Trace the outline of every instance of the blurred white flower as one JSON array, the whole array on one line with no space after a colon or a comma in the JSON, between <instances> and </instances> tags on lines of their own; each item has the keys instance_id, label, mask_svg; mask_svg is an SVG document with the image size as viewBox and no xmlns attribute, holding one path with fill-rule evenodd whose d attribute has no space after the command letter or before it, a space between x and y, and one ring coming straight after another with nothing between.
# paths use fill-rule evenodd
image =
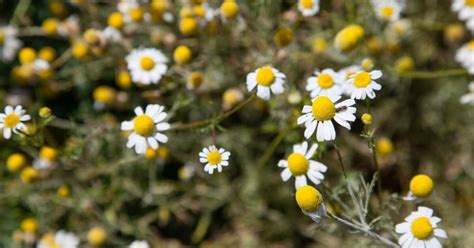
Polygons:
<instances>
[{"instance_id":1,"label":"blurred white flower","mask_svg":"<svg viewBox=\"0 0 474 248\"><path fill-rule=\"evenodd\" d=\"M18 51L22 46L22 42L18 39L16 37L17 33L17 29L11 26L2 26L4 27L0 27L0 60L6 61L10 61L14 59L16 56Z\"/></svg>"},{"instance_id":2,"label":"blurred white flower","mask_svg":"<svg viewBox=\"0 0 474 248\"><path fill-rule=\"evenodd\" d=\"M147 48L143 49L135 49L126 57L127 65L131 75L132 79L135 83L145 84L146 85L153 84L157 84L166 72L168 68L166 64L168 61L167 57L159 50L152 48Z\"/></svg>"}]
</instances>

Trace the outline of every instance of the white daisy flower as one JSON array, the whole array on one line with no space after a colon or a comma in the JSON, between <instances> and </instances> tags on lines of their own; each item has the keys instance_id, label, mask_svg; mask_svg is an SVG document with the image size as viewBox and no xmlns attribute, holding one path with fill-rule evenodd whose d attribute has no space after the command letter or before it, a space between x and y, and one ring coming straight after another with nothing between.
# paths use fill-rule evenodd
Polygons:
<instances>
[{"instance_id":1,"label":"white daisy flower","mask_svg":"<svg viewBox=\"0 0 474 248\"><path fill-rule=\"evenodd\" d=\"M37 248L55 248L59 247L64 248L76 248L78 247L80 242L79 238L72 233L67 232L60 230L54 234L54 237L52 234L48 234L43 237L39 242L37 246Z\"/></svg>"},{"instance_id":2,"label":"white daisy flower","mask_svg":"<svg viewBox=\"0 0 474 248\"><path fill-rule=\"evenodd\" d=\"M474 0L454 0L451 6L452 11L457 12L458 14L458 18L461 20L465 21L469 19L474 17Z\"/></svg>"},{"instance_id":3,"label":"white daisy flower","mask_svg":"<svg viewBox=\"0 0 474 248\"><path fill-rule=\"evenodd\" d=\"M327 166L317 161L311 160L318 146L317 144L313 144L308 151L308 142L305 141L300 144L295 144L293 147L293 152L288 156L287 160L280 160L278 163L278 167L284 168L281 174L281 178L285 182L289 180L291 176L295 177L295 188L297 189L308 184L306 178L307 176L315 185L319 185L322 181L324 177L323 173L327 171Z\"/></svg>"},{"instance_id":4,"label":"white daisy flower","mask_svg":"<svg viewBox=\"0 0 474 248\"><path fill-rule=\"evenodd\" d=\"M59 153L58 150L48 146L43 146L40 150L38 159L36 159L33 163L33 167L36 169L40 170L44 170L56 166L58 162L58 157Z\"/></svg>"},{"instance_id":5,"label":"white daisy flower","mask_svg":"<svg viewBox=\"0 0 474 248\"><path fill-rule=\"evenodd\" d=\"M375 98L375 90L379 90L383 87L374 80L381 78L383 74L380 70L374 70L370 72L362 71L352 75L345 86L347 91L350 92L352 99L363 100L367 97L371 99Z\"/></svg>"},{"instance_id":6,"label":"white daisy flower","mask_svg":"<svg viewBox=\"0 0 474 248\"><path fill-rule=\"evenodd\" d=\"M306 90L310 92L311 97L314 98L319 95L341 95L343 92L343 88L344 78L342 74L334 71L333 69L325 69L321 71L316 70L314 73L316 77L309 77L306 86Z\"/></svg>"},{"instance_id":7,"label":"white daisy flower","mask_svg":"<svg viewBox=\"0 0 474 248\"><path fill-rule=\"evenodd\" d=\"M17 54L17 51L21 48L22 44L20 40L16 38L17 33L17 29L11 26L3 26L5 27L0 27L0 60L6 61L10 61L14 59Z\"/></svg>"},{"instance_id":8,"label":"white daisy flower","mask_svg":"<svg viewBox=\"0 0 474 248\"><path fill-rule=\"evenodd\" d=\"M12 132L19 135L19 129L27 133L27 126L21 122L27 121L31 119L30 115L24 113L26 112L20 104L14 108L11 106L7 105L4 110L5 113L0 113L0 129L3 129L3 137L6 139L10 139Z\"/></svg>"},{"instance_id":9,"label":"white daisy flower","mask_svg":"<svg viewBox=\"0 0 474 248\"><path fill-rule=\"evenodd\" d=\"M428 197L432 194L434 186L434 184L432 180L429 176L422 174L420 174L413 177L410 182L410 190L407 196L403 198L404 200L409 201L420 201Z\"/></svg>"},{"instance_id":10,"label":"white daisy flower","mask_svg":"<svg viewBox=\"0 0 474 248\"><path fill-rule=\"evenodd\" d=\"M379 18L386 21L395 21L400 19L400 15L404 8L405 7L403 2L396 0L372 0L372 4L374 8L374 10L378 18Z\"/></svg>"},{"instance_id":11,"label":"white daisy flower","mask_svg":"<svg viewBox=\"0 0 474 248\"><path fill-rule=\"evenodd\" d=\"M474 81L471 81L468 87L470 92L464 95L460 98L460 102L463 104L474 104Z\"/></svg>"},{"instance_id":12,"label":"white daisy flower","mask_svg":"<svg viewBox=\"0 0 474 248\"><path fill-rule=\"evenodd\" d=\"M152 48L146 48L144 49L134 49L126 58L128 68L130 71L132 79L134 82L147 85L152 84L157 84L166 72L168 68L166 64L168 61L167 57L159 50Z\"/></svg>"},{"instance_id":13,"label":"white daisy flower","mask_svg":"<svg viewBox=\"0 0 474 248\"><path fill-rule=\"evenodd\" d=\"M129 248L148 248L150 247L147 241L143 241L135 240L137 241L133 241L128 247Z\"/></svg>"},{"instance_id":14,"label":"white daisy flower","mask_svg":"<svg viewBox=\"0 0 474 248\"><path fill-rule=\"evenodd\" d=\"M200 158L199 161L204 164L205 164L204 171L208 172L209 174L213 174L215 168L220 173L222 170L222 166L228 166L229 164L228 160L229 160L231 153L222 148L217 148L216 146L212 145L207 148L205 147L199 154Z\"/></svg>"},{"instance_id":15,"label":"white daisy flower","mask_svg":"<svg viewBox=\"0 0 474 248\"><path fill-rule=\"evenodd\" d=\"M432 248L441 248L442 246L437 238L447 238L447 235L445 231L436 227L441 220L441 219L435 216L432 216L433 210L429 208L420 206L417 211L413 212L407 217L405 218L405 222L396 225L395 229L397 233L402 234L398 242L402 248L417 248L421 247Z\"/></svg>"},{"instance_id":16,"label":"white daisy flower","mask_svg":"<svg viewBox=\"0 0 474 248\"><path fill-rule=\"evenodd\" d=\"M284 92L284 86L286 76L280 72L276 69L269 66L265 66L257 69L253 72L249 73L247 76L246 82L248 91L252 91L257 85L257 96L265 100L270 100L270 92L276 95L280 94Z\"/></svg>"},{"instance_id":17,"label":"white daisy flower","mask_svg":"<svg viewBox=\"0 0 474 248\"><path fill-rule=\"evenodd\" d=\"M320 4L319 0L298 0L298 9L302 14L304 16L313 16L319 12Z\"/></svg>"},{"instance_id":18,"label":"white daisy flower","mask_svg":"<svg viewBox=\"0 0 474 248\"><path fill-rule=\"evenodd\" d=\"M465 44L460 48L457 51L455 56L455 60L459 63L466 69L467 69L470 74L474 74L474 40L471 40L471 41Z\"/></svg>"},{"instance_id":19,"label":"white daisy flower","mask_svg":"<svg viewBox=\"0 0 474 248\"><path fill-rule=\"evenodd\" d=\"M118 42L122 40L122 33L117 29L113 27L109 26L102 31L103 38L104 37L107 41L114 42Z\"/></svg>"},{"instance_id":20,"label":"white daisy flower","mask_svg":"<svg viewBox=\"0 0 474 248\"><path fill-rule=\"evenodd\" d=\"M350 122L355 121L356 117L355 116L356 108L351 106L356 102L352 99L348 99L338 103L336 103L342 96L318 96L312 100L312 105L305 105L302 110L303 115L300 116L297 120L297 124L299 125L304 123L306 128L304 134L305 138L309 139L316 130L316 137L318 141L327 141L334 140L336 136L335 129L331 120L333 119L340 125L350 130Z\"/></svg>"},{"instance_id":21,"label":"white daisy flower","mask_svg":"<svg viewBox=\"0 0 474 248\"><path fill-rule=\"evenodd\" d=\"M303 213L311 218L315 222L319 223L323 217L327 214L326 207L325 207L321 193L315 188L311 186L308 185L298 188L295 197L298 205L301 209Z\"/></svg>"},{"instance_id":22,"label":"white daisy flower","mask_svg":"<svg viewBox=\"0 0 474 248\"><path fill-rule=\"evenodd\" d=\"M159 148L159 143L165 143L168 141L168 137L160 132L170 129L170 124L164 121L167 116L167 113L163 111L164 107L157 104L148 104L145 111L140 107L136 107L134 111L137 116L130 121L125 121L121 123L121 130L128 131L132 130L133 132L128 138L127 147L130 148L135 147L136 154L144 154L149 146L150 147L155 150Z\"/></svg>"}]
</instances>

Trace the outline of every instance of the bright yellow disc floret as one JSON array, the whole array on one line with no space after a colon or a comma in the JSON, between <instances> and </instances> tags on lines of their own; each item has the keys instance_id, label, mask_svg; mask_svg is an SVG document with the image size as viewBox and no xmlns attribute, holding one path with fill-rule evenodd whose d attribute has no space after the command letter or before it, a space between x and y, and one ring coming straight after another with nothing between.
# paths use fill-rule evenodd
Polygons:
<instances>
[{"instance_id":1,"label":"bright yellow disc floret","mask_svg":"<svg viewBox=\"0 0 474 248\"><path fill-rule=\"evenodd\" d=\"M93 97L96 102L98 102L106 104L111 104L115 101L116 97L116 91L112 88L108 86L100 86L96 88L93 93Z\"/></svg>"},{"instance_id":2,"label":"bright yellow disc floret","mask_svg":"<svg viewBox=\"0 0 474 248\"><path fill-rule=\"evenodd\" d=\"M332 76L328 74L324 73L323 73L319 75L318 78L317 82L320 87L324 89L331 88L334 84L334 80Z\"/></svg>"},{"instance_id":3,"label":"bright yellow disc floret","mask_svg":"<svg viewBox=\"0 0 474 248\"><path fill-rule=\"evenodd\" d=\"M152 118L147 115L140 115L136 117L134 121L134 131L138 134L142 136L146 137L151 135L155 129L155 124Z\"/></svg>"},{"instance_id":4,"label":"bright yellow disc floret","mask_svg":"<svg viewBox=\"0 0 474 248\"><path fill-rule=\"evenodd\" d=\"M422 174L421 174L412 178L410 182L410 190L415 196L421 198L425 198L432 194L434 184L432 180L429 176Z\"/></svg>"},{"instance_id":5,"label":"bright yellow disc floret","mask_svg":"<svg viewBox=\"0 0 474 248\"><path fill-rule=\"evenodd\" d=\"M11 129L15 127L16 127L17 124L20 123L20 116L17 115L17 114L11 113L13 114L8 114L4 119L4 126Z\"/></svg>"},{"instance_id":6,"label":"bright yellow disc floret","mask_svg":"<svg viewBox=\"0 0 474 248\"><path fill-rule=\"evenodd\" d=\"M121 29L124 25L124 20L123 15L119 12L113 12L113 13L109 15L108 20L108 25L112 27L117 29Z\"/></svg>"},{"instance_id":7,"label":"bright yellow disc floret","mask_svg":"<svg viewBox=\"0 0 474 248\"><path fill-rule=\"evenodd\" d=\"M27 47L25 47L20 50L18 55L20 63L23 64L29 64L33 62L36 58L36 52L33 48Z\"/></svg>"},{"instance_id":8,"label":"bright yellow disc floret","mask_svg":"<svg viewBox=\"0 0 474 248\"><path fill-rule=\"evenodd\" d=\"M45 20L44 20L42 24L42 29L45 33L49 35L53 35L57 33L57 29L59 22L56 18L49 18Z\"/></svg>"},{"instance_id":9,"label":"bright yellow disc floret","mask_svg":"<svg viewBox=\"0 0 474 248\"><path fill-rule=\"evenodd\" d=\"M299 0L299 2L303 8L308 9L314 8L313 7L314 3L313 0Z\"/></svg>"},{"instance_id":10,"label":"bright yellow disc floret","mask_svg":"<svg viewBox=\"0 0 474 248\"><path fill-rule=\"evenodd\" d=\"M256 75L256 79L257 83L263 86L268 86L274 83L275 77L275 75L271 67L263 67L259 69Z\"/></svg>"},{"instance_id":11,"label":"bright yellow disc floret","mask_svg":"<svg viewBox=\"0 0 474 248\"><path fill-rule=\"evenodd\" d=\"M382 12L380 12L381 16L385 19L388 19L392 17L394 13L394 8L391 6L386 6L382 7L380 11Z\"/></svg>"},{"instance_id":12,"label":"bright yellow disc floret","mask_svg":"<svg viewBox=\"0 0 474 248\"><path fill-rule=\"evenodd\" d=\"M99 246L105 243L107 239L107 234L105 230L103 228L99 227L94 227L88 232L87 239L90 244L94 246Z\"/></svg>"},{"instance_id":13,"label":"bright yellow disc floret","mask_svg":"<svg viewBox=\"0 0 474 248\"><path fill-rule=\"evenodd\" d=\"M357 74L354 79L354 86L356 86L358 88L363 88L370 84L372 81L371 75L367 72L361 72Z\"/></svg>"},{"instance_id":14,"label":"bright yellow disc floret","mask_svg":"<svg viewBox=\"0 0 474 248\"><path fill-rule=\"evenodd\" d=\"M330 120L334 117L336 112L336 108L332 100L325 96L319 96L313 101L312 106L312 110L313 116L316 120L321 121L326 121Z\"/></svg>"},{"instance_id":15,"label":"bright yellow disc floret","mask_svg":"<svg viewBox=\"0 0 474 248\"><path fill-rule=\"evenodd\" d=\"M298 205L301 209L307 212L313 212L319 208L320 208L323 201L321 193L316 189L311 186L307 185L299 188L296 193L295 197Z\"/></svg>"},{"instance_id":16,"label":"bright yellow disc floret","mask_svg":"<svg viewBox=\"0 0 474 248\"><path fill-rule=\"evenodd\" d=\"M465 0L465 4L470 7L474 7L474 0Z\"/></svg>"},{"instance_id":17,"label":"bright yellow disc floret","mask_svg":"<svg viewBox=\"0 0 474 248\"><path fill-rule=\"evenodd\" d=\"M309 168L309 161L302 154L298 153L293 153L289 155L288 160L288 167L291 172L294 176L298 176L305 175L307 172Z\"/></svg>"},{"instance_id":18,"label":"bright yellow disc floret","mask_svg":"<svg viewBox=\"0 0 474 248\"><path fill-rule=\"evenodd\" d=\"M423 240L429 238L433 233L433 228L428 218L426 217L419 217L412 222L411 227L411 231L413 235L414 236L419 239Z\"/></svg>"},{"instance_id":19,"label":"bright yellow disc floret","mask_svg":"<svg viewBox=\"0 0 474 248\"><path fill-rule=\"evenodd\" d=\"M173 57L176 63L179 64L185 64L189 62L191 58L192 54L191 49L188 47L184 45L179 45L175 50L173 54Z\"/></svg>"},{"instance_id":20,"label":"bright yellow disc floret","mask_svg":"<svg viewBox=\"0 0 474 248\"><path fill-rule=\"evenodd\" d=\"M27 218L22 221L20 226L23 231L31 233L35 233L37 231L38 227L38 223L36 219L32 218Z\"/></svg>"},{"instance_id":21,"label":"bright yellow disc floret","mask_svg":"<svg viewBox=\"0 0 474 248\"><path fill-rule=\"evenodd\" d=\"M25 166L27 162L26 158L23 154L19 153L15 153L11 155L7 158L6 164L9 171L17 171L24 167Z\"/></svg>"},{"instance_id":22,"label":"bright yellow disc floret","mask_svg":"<svg viewBox=\"0 0 474 248\"><path fill-rule=\"evenodd\" d=\"M207 159L209 163L210 164L214 166L215 166L220 163L221 163L222 159L222 157L220 153L216 150L213 151L212 151L207 155Z\"/></svg>"},{"instance_id":23,"label":"bright yellow disc floret","mask_svg":"<svg viewBox=\"0 0 474 248\"><path fill-rule=\"evenodd\" d=\"M143 70L148 71L152 70L155 66L155 63L153 59L147 56L143 56L140 61L140 65Z\"/></svg>"},{"instance_id":24,"label":"bright yellow disc floret","mask_svg":"<svg viewBox=\"0 0 474 248\"><path fill-rule=\"evenodd\" d=\"M239 7L235 0L226 0L221 4L220 9L220 11L223 17L227 18L231 18L235 17L238 13L239 11Z\"/></svg>"}]
</instances>

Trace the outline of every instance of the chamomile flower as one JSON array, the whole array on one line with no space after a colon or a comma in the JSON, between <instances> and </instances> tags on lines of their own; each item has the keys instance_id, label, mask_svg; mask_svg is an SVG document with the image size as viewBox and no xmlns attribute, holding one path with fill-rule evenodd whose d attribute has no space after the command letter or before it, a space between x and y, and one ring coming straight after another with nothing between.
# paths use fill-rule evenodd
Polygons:
<instances>
[{"instance_id":1,"label":"chamomile flower","mask_svg":"<svg viewBox=\"0 0 474 248\"><path fill-rule=\"evenodd\" d=\"M458 13L458 17L459 19L465 21L474 18L474 0L454 0L452 3L451 7L452 11L456 12Z\"/></svg>"},{"instance_id":2,"label":"chamomile flower","mask_svg":"<svg viewBox=\"0 0 474 248\"><path fill-rule=\"evenodd\" d=\"M48 146L44 146L40 149L39 154L39 158L33 162L34 169L35 168L39 170L42 170L50 168L56 165L57 163L59 153L57 149Z\"/></svg>"},{"instance_id":3,"label":"chamomile flower","mask_svg":"<svg viewBox=\"0 0 474 248\"><path fill-rule=\"evenodd\" d=\"M135 240L137 241L133 241L128 247L129 248L148 248L150 247L147 241L143 241Z\"/></svg>"},{"instance_id":4,"label":"chamomile flower","mask_svg":"<svg viewBox=\"0 0 474 248\"><path fill-rule=\"evenodd\" d=\"M167 116L167 113L163 111L164 107L157 104L151 104L146 106L145 112L141 107L136 107L134 111L137 116L130 121L124 121L121 125L121 130L128 131L133 131L128 138L127 147L130 148L135 147L136 154L144 154L149 146L150 147L155 150L159 148L159 143L165 143L168 141L168 137L160 132L170 129L170 124L164 121Z\"/></svg>"},{"instance_id":5,"label":"chamomile flower","mask_svg":"<svg viewBox=\"0 0 474 248\"><path fill-rule=\"evenodd\" d=\"M334 140L336 136L335 129L333 125L332 120L336 121L340 125L350 130L350 122L355 121L356 117L355 116L356 108L352 107L356 102L352 99L348 99L338 103L336 102L340 100L341 96L318 96L312 100L312 105L305 105L302 110L303 115L301 115L297 120L298 125L305 123L305 129L304 135L307 140L316 132L316 137L318 141L327 141Z\"/></svg>"},{"instance_id":6,"label":"chamomile flower","mask_svg":"<svg viewBox=\"0 0 474 248\"><path fill-rule=\"evenodd\" d=\"M158 84L158 83L167 70L167 66L166 64L168 61L167 57L159 50L152 48L147 48L143 49L134 49L126 58L128 68L130 71L132 79L134 82L147 85L152 84Z\"/></svg>"},{"instance_id":7,"label":"chamomile flower","mask_svg":"<svg viewBox=\"0 0 474 248\"><path fill-rule=\"evenodd\" d=\"M137 23L142 22L145 18L146 14L143 9L138 3L138 1L122 0L117 4L117 8L122 14L124 23ZM149 17L146 18L146 19L149 19Z\"/></svg>"},{"instance_id":8,"label":"chamomile flower","mask_svg":"<svg viewBox=\"0 0 474 248\"><path fill-rule=\"evenodd\" d=\"M293 152L288 156L287 160L280 160L278 163L278 167L284 168L281 174L281 178L285 182L289 180L291 176L295 177L295 188L297 189L307 184L307 176L315 185L319 185L324 178L323 173L327 171L327 166L319 162L312 160L311 159L315 152L318 146L317 144L313 144L308 151L308 142L305 141L300 144L295 144L293 147Z\"/></svg>"},{"instance_id":9,"label":"chamomile flower","mask_svg":"<svg viewBox=\"0 0 474 248\"><path fill-rule=\"evenodd\" d=\"M313 98L319 95L341 95L343 91L343 77L340 73L336 72L332 69L325 69L321 71L316 70L314 73L316 75L308 78L306 86L306 90L310 92L311 97Z\"/></svg>"},{"instance_id":10,"label":"chamomile flower","mask_svg":"<svg viewBox=\"0 0 474 248\"><path fill-rule=\"evenodd\" d=\"M424 199L428 197L432 194L434 186L434 184L432 180L429 176L423 174L419 174L412 178L410 182L410 190L408 194L404 199L404 200L408 201L419 200Z\"/></svg>"},{"instance_id":11,"label":"chamomile flower","mask_svg":"<svg viewBox=\"0 0 474 248\"><path fill-rule=\"evenodd\" d=\"M20 130L26 132L28 131L27 126L23 122L31 119L30 115L24 113L26 112L20 104L14 108L11 106L7 105L4 110L4 113L0 113L0 129L3 129L3 137L6 139L10 139L12 132L18 135Z\"/></svg>"},{"instance_id":12,"label":"chamomile flower","mask_svg":"<svg viewBox=\"0 0 474 248\"><path fill-rule=\"evenodd\" d=\"M318 13L320 8L320 4L319 0L298 0L298 9L302 14L304 16L313 16Z\"/></svg>"},{"instance_id":13,"label":"chamomile flower","mask_svg":"<svg viewBox=\"0 0 474 248\"><path fill-rule=\"evenodd\" d=\"M298 205L301 209L304 214L308 216L314 221L319 223L323 217L327 214L326 210L321 193L315 188L311 186L307 185L301 187L296 191L295 198Z\"/></svg>"},{"instance_id":14,"label":"chamomile flower","mask_svg":"<svg viewBox=\"0 0 474 248\"><path fill-rule=\"evenodd\" d=\"M56 232L54 235L50 233L43 236L37 245L37 248L55 248L59 247L64 248L77 248L79 245L80 241L78 237L71 233L60 230L60 231Z\"/></svg>"},{"instance_id":15,"label":"chamomile flower","mask_svg":"<svg viewBox=\"0 0 474 248\"><path fill-rule=\"evenodd\" d=\"M442 246L437 238L442 238L446 239L447 235L445 231L439 228L438 229L438 224L441 220L441 219L433 215L433 210L426 207L420 206L417 211L412 212L409 216L405 218L405 222L396 225L395 230L397 233L402 234L398 241L402 248L416 248L420 247L433 248L441 248Z\"/></svg>"},{"instance_id":16,"label":"chamomile flower","mask_svg":"<svg viewBox=\"0 0 474 248\"><path fill-rule=\"evenodd\" d=\"M257 69L253 72L249 73L247 76L246 82L248 91L252 91L257 86L257 96L265 100L269 100L270 98L271 92L276 95L280 94L284 92L284 86L286 76L280 72L276 69L269 66L265 66Z\"/></svg>"},{"instance_id":17,"label":"chamomile flower","mask_svg":"<svg viewBox=\"0 0 474 248\"><path fill-rule=\"evenodd\" d=\"M22 43L20 40L16 38L17 34L17 29L11 26L2 26L4 27L0 27L0 60L6 61L10 61L14 59L16 55L18 50L22 47Z\"/></svg>"},{"instance_id":18,"label":"chamomile flower","mask_svg":"<svg viewBox=\"0 0 474 248\"><path fill-rule=\"evenodd\" d=\"M351 76L346 85L347 91L350 92L352 99L363 100L367 97L371 99L375 98L375 90L379 90L383 87L374 80L381 78L383 74L380 70L374 70L370 72L362 71L357 73Z\"/></svg>"},{"instance_id":19,"label":"chamomile flower","mask_svg":"<svg viewBox=\"0 0 474 248\"><path fill-rule=\"evenodd\" d=\"M377 17L383 20L390 21L395 21L400 19L400 15L403 10L404 6L404 3L398 0L372 0L372 4L376 13Z\"/></svg>"},{"instance_id":20,"label":"chamomile flower","mask_svg":"<svg viewBox=\"0 0 474 248\"><path fill-rule=\"evenodd\" d=\"M474 81L471 81L469 85L469 93L468 93L464 95L460 98L460 102L463 104L474 104Z\"/></svg>"},{"instance_id":21,"label":"chamomile flower","mask_svg":"<svg viewBox=\"0 0 474 248\"><path fill-rule=\"evenodd\" d=\"M467 69L470 74L474 74L474 40L471 40L471 41L466 44L465 44L460 48L457 51L455 56L455 60L459 63L466 69Z\"/></svg>"},{"instance_id":22,"label":"chamomile flower","mask_svg":"<svg viewBox=\"0 0 474 248\"><path fill-rule=\"evenodd\" d=\"M229 164L228 160L229 160L231 153L222 148L217 148L216 146L212 145L211 146L203 148L203 149L199 154L200 158L199 161L204 164L205 164L204 171L208 172L209 174L213 174L213 173L216 168L219 173L222 171L222 167L224 166L228 166Z\"/></svg>"}]
</instances>

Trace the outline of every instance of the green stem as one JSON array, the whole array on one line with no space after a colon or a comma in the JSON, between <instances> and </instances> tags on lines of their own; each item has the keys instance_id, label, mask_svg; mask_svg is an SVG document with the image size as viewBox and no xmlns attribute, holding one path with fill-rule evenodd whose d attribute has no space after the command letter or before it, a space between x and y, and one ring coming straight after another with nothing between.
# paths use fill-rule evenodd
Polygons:
<instances>
[{"instance_id":1,"label":"green stem","mask_svg":"<svg viewBox=\"0 0 474 248\"><path fill-rule=\"evenodd\" d=\"M202 127L211 124L211 123L216 124L221 121L225 119L239 110L252 101L255 97L255 95L253 95L247 99L243 102L238 105L234 108L222 114L212 118L193 122L184 124L179 124L170 128L170 131L175 130L189 129Z\"/></svg>"},{"instance_id":2,"label":"green stem","mask_svg":"<svg viewBox=\"0 0 474 248\"><path fill-rule=\"evenodd\" d=\"M336 144L334 142L332 143L336 151L338 158L341 168L342 171L345 179L347 180L347 176L346 174L344 165L341 154L340 155L340 151Z\"/></svg>"},{"instance_id":3,"label":"green stem","mask_svg":"<svg viewBox=\"0 0 474 248\"><path fill-rule=\"evenodd\" d=\"M15 26L18 22L24 16L28 9L31 2L31 0L20 0L13 13L12 17L10 21L10 25Z\"/></svg>"},{"instance_id":4,"label":"green stem","mask_svg":"<svg viewBox=\"0 0 474 248\"><path fill-rule=\"evenodd\" d=\"M422 71L402 72L396 72L399 76L403 78L422 79L428 79L439 78L457 76L467 76L468 72L464 69L445 69L447 70L429 71Z\"/></svg>"}]
</instances>

